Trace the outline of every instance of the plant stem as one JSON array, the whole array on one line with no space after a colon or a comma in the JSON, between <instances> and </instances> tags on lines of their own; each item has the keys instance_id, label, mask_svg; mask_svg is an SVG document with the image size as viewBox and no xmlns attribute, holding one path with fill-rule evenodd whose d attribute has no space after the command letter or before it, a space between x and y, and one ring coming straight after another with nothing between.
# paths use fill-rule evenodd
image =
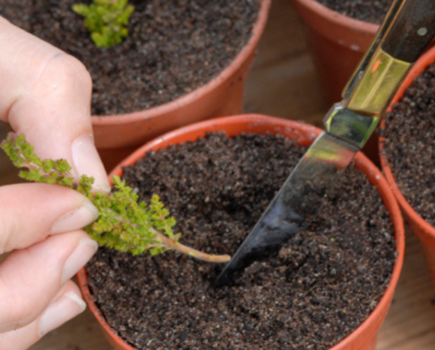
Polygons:
<instances>
[{"instance_id":1,"label":"plant stem","mask_svg":"<svg viewBox=\"0 0 435 350\"><path fill-rule=\"evenodd\" d=\"M162 243L165 248L176 250L180 252L189 256L194 257L201 260L210 262L215 263L224 263L230 261L231 257L228 255L220 255L208 254L187 246L183 245L172 239L164 235L154 228L150 228L150 232L155 235L155 241ZM111 212L113 217L117 219L119 222L126 223L126 220L118 215L113 210L105 208L104 211ZM134 224L129 222L129 225L133 227L138 227ZM131 205L138 205L135 202L131 202Z\"/></svg>"},{"instance_id":2,"label":"plant stem","mask_svg":"<svg viewBox=\"0 0 435 350\"><path fill-rule=\"evenodd\" d=\"M217 255L209 254L202 252L190 247L177 243L169 238L161 234L157 231L153 229L150 230L156 235L156 240L160 241L163 245L167 247L178 251L188 255L196 258L202 260L215 263L222 263L227 262L232 258L228 255Z\"/></svg>"}]
</instances>

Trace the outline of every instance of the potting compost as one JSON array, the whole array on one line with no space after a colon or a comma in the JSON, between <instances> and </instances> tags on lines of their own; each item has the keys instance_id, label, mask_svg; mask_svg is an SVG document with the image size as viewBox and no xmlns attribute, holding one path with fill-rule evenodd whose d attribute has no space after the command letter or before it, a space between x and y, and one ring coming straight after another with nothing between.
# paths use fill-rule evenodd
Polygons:
<instances>
[{"instance_id":1,"label":"potting compost","mask_svg":"<svg viewBox=\"0 0 435 350\"><path fill-rule=\"evenodd\" d=\"M431 225L435 226L435 189L434 185L435 177L435 64L431 64L423 73L418 76L406 91L402 99L393 106L392 112L386 114L386 128L384 135L386 139L383 151L388 160L394 177L398 186L406 199L419 215Z\"/></svg>"},{"instance_id":2,"label":"potting compost","mask_svg":"<svg viewBox=\"0 0 435 350\"><path fill-rule=\"evenodd\" d=\"M317 0L317 1L330 8L344 15L364 21L379 24L381 24L393 0Z\"/></svg>"},{"instance_id":3,"label":"potting compost","mask_svg":"<svg viewBox=\"0 0 435 350\"><path fill-rule=\"evenodd\" d=\"M362 323L376 306L386 289L395 263L395 244L393 226L379 194L362 173L351 167L331 195L317 219L304 231L299 233L274 256L256 262L246 269L234 285L215 289L211 285L223 266L199 261L172 251L153 257L147 254L135 257L106 248L101 248L86 268L93 298L108 323L120 336L137 349L308 349L325 350L338 343ZM229 139L224 133L212 133L201 139L147 154L134 165L124 168L124 178L142 200L149 201L152 194L158 194L177 221L177 230L183 233L180 242L210 253L232 254L258 219L306 149L281 136L246 134Z\"/></svg>"},{"instance_id":4,"label":"potting compost","mask_svg":"<svg viewBox=\"0 0 435 350\"><path fill-rule=\"evenodd\" d=\"M72 11L73 3L91 3L91 0L0 0L0 14L16 25L76 57L85 64L93 78L92 114L97 115L109 115L126 113L151 108L171 101L194 90L208 82L217 75L230 63L249 40L260 6L259 0L212 0L132 0L128 1L135 7L128 26L129 34L124 42L107 49L96 47L83 23L83 18Z\"/></svg>"}]
</instances>

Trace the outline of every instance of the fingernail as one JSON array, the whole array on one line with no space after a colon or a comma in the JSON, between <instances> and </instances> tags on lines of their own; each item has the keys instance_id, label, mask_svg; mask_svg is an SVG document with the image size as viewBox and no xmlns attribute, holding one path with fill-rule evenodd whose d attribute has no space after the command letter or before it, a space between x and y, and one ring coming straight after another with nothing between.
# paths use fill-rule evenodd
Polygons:
<instances>
[{"instance_id":1,"label":"fingernail","mask_svg":"<svg viewBox=\"0 0 435 350\"><path fill-rule=\"evenodd\" d=\"M95 178L94 188L100 191L106 192L110 192L110 185L108 181L107 174L95 147L92 135L83 135L75 140L72 145L72 155L75 169L79 176L86 174Z\"/></svg>"},{"instance_id":2,"label":"fingernail","mask_svg":"<svg viewBox=\"0 0 435 350\"><path fill-rule=\"evenodd\" d=\"M98 249L98 243L88 238L85 238L80 241L78 245L74 251L68 258L65 263L62 271L61 280L62 285L76 274L92 257Z\"/></svg>"},{"instance_id":3,"label":"fingernail","mask_svg":"<svg viewBox=\"0 0 435 350\"><path fill-rule=\"evenodd\" d=\"M91 203L89 202L76 209L65 214L55 221L52 226L50 234L55 234L73 231L74 230L80 229L88 225L97 219L99 215L97 208Z\"/></svg>"},{"instance_id":4,"label":"fingernail","mask_svg":"<svg viewBox=\"0 0 435 350\"><path fill-rule=\"evenodd\" d=\"M49 332L57 328L69 320L81 313L86 309L86 304L81 297L73 292L67 292L47 308L41 318L39 322L39 336L43 336Z\"/></svg>"}]
</instances>

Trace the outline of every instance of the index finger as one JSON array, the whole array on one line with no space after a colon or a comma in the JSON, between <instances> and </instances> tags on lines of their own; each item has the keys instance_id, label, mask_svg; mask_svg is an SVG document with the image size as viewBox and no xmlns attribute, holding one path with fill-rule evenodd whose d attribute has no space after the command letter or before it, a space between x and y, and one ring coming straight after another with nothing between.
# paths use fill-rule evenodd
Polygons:
<instances>
[{"instance_id":1,"label":"index finger","mask_svg":"<svg viewBox=\"0 0 435 350\"><path fill-rule=\"evenodd\" d=\"M34 145L36 154L42 158L61 159L66 159L73 168L74 175L78 177L84 174L95 177L95 187L100 190L106 192L110 190L107 175L94 145L90 114L90 106L92 87L91 77L80 61L49 44L14 26L0 16L0 41L2 45L0 52L0 111L0 120L7 121L17 133L26 135L29 142Z\"/></svg>"}]
</instances>

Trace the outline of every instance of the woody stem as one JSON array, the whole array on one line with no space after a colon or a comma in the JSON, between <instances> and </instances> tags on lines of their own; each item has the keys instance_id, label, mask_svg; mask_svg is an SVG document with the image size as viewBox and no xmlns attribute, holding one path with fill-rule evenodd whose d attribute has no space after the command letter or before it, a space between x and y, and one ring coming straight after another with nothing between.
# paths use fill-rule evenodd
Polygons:
<instances>
[{"instance_id":1,"label":"woody stem","mask_svg":"<svg viewBox=\"0 0 435 350\"><path fill-rule=\"evenodd\" d=\"M202 260L215 263L223 263L227 262L232 258L228 255L219 255L209 254L199 251L195 249L176 242L173 240L163 235L156 230L152 229L151 230L156 236L156 240L160 241L163 245L171 249L173 249L188 255L196 258Z\"/></svg>"}]
</instances>

